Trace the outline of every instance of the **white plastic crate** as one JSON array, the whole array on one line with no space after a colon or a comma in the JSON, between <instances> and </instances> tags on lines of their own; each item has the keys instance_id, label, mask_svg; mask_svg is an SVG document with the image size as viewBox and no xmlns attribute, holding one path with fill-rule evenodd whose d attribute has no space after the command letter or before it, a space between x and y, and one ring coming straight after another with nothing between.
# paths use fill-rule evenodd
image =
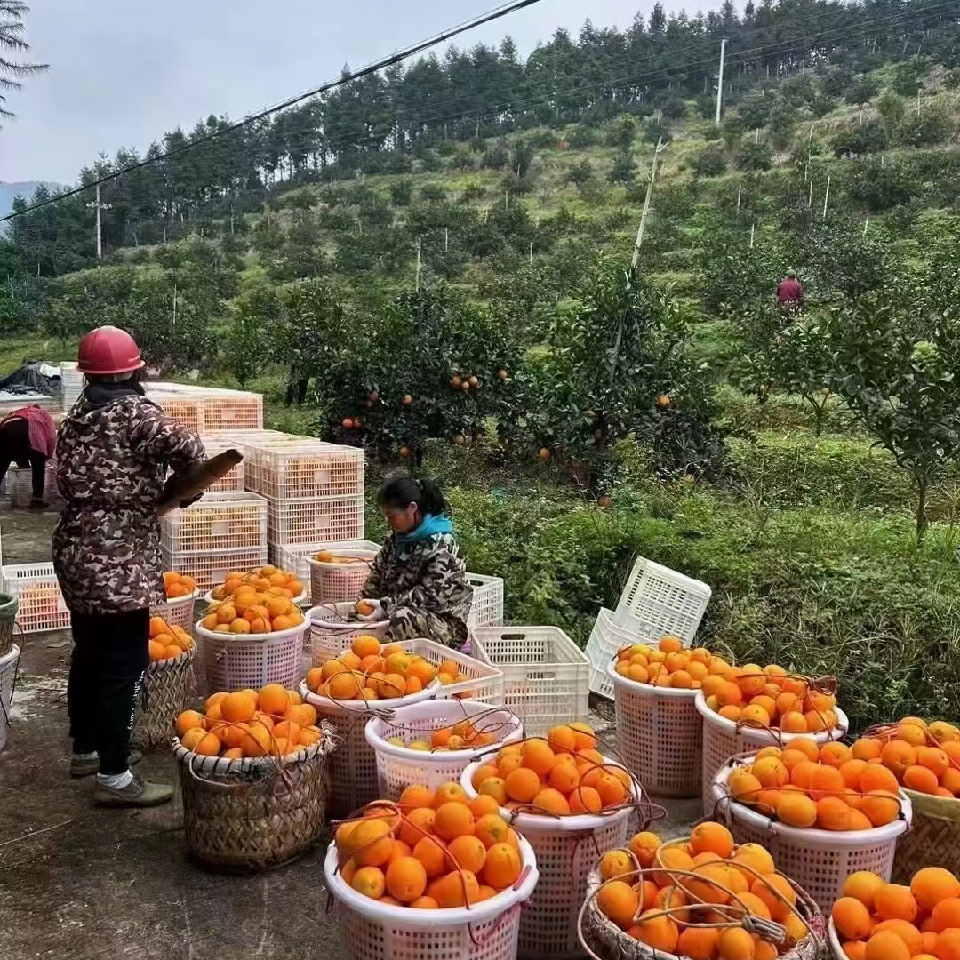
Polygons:
<instances>
[{"instance_id":1,"label":"white plastic crate","mask_svg":"<svg viewBox=\"0 0 960 960\"><path fill-rule=\"evenodd\" d=\"M180 554L221 549L267 549L267 501L255 493L241 492L209 493L190 507L175 510L161 519L162 547L172 553Z\"/></svg>"},{"instance_id":2,"label":"white plastic crate","mask_svg":"<svg viewBox=\"0 0 960 960\"><path fill-rule=\"evenodd\" d=\"M563 631L555 627L510 626L506 627L477 627L472 631L473 651L478 659L503 671L505 687L504 704L522 718L527 736L540 736L555 725L585 720L588 714L589 682L589 664L584 654Z\"/></svg>"},{"instance_id":3,"label":"white plastic crate","mask_svg":"<svg viewBox=\"0 0 960 960\"><path fill-rule=\"evenodd\" d=\"M4 565L2 569L2 577L6 592L17 597L19 604L17 620L23 632L27 633L70 628L70 613L64 601L52 563Z\"/></svg>"},{"instance_id":4,"label":"white plastic crate","mask_svg":"<svg viewBox=\"0 0 960 960\"><path fill-rule=\"evenodd\" d=\"M305 440L298 438L283 438L277 441L255 442L246 448L247 487L271 499L285 501L362 495L364 488L364 452L362 448L324 443L317 440Z\"/></svg>"},{"instance_id":5,"label":"white plastic crate","mask_svg":"<svg viewBox=\"0 0 960 960\"><path fill-rule=\"evenodd\" d=\"M269 545L270 562L282 569L296 573L301 582L309 589L311 582L311 568L310 559L317 553L324 550L337 554L341 552L359 551L376 554L381 546L373 541L358 539L351 539L343 541L325 541L309 544L282 544L271 541ZM321 602L345 602L325 600Z\"/></svg>"},{"instance_id":6,"label":"white plastic crate","mask_svg":"<svg viewBox=\"0 0 960 960\"><path fill-rule=\"evenodd\" d=\"M243 492L245 488L245 463L242 461L237 464L223 477L219 479L205 491L205 497L212 493L227 492ZM219 434L205 434L201 437L207 457L211 458L232 449L237 449L239 444L224 438Z\"/></svg>"},{"instance_id":7,"label":"white plastic crate","mask_svg":"<svg viewBox=\"0 0 960 960\"><path fill-rule=\"evenodd\" d=\"M320 541L339 541L363 538L364 525L364 500L361 496L309 500L294 500L286 501L268 500L269 541L286 545L311 544Z\"/></svg>"},{"instance_id":8,"label":"white plastic crate","mask_svg":"<svg viewBox=\"0 0 960 960\"><path fill-rule=\"evenodd\" d=\"M85 388L85 376L79 371L77 362L61 362L60 369L62 404L62 409L69 412Z\"/></svg>"},{"instance_id":9,"label":"white plastic crate","mask_svg":"<svg viewBox=\"0 0 960 960\"><path fill-rule=\"evenodd\" d=\"M149 398L158 404L164 414L176 420L197 434L203 432L204 427L202 402L196 397L162 394L153 394L148 391Z\"/></svg>"},{"instance_id":10,"label":"white plastic crate","mask_svg":"<svg viewBox=\"0 0 960 960\"><path fill-rule=\"evenodd\" d=\"M186 553L162 549L163 566L164 570L186 574L194 578L200 591L205 592L224 582L229 572L244 572L267 563L267 547L238 550L215 550Z\"/></svg>"},{"instance_id":11,"label":"white plastic crate","mask_svg":"<svg viewBox=\"0 0 960 960\"><path fill-rule=\"evenodd\" d=\"M468 617L468 628L489 625L497 625L503 623L504 583L502 578L467 572L466 577L473 590L473 598Z\"/></svg>"},{"instance_id":12,"label":"white plastic crate","mask_svg":"<svg viewBox=\"0 0 960 960\"><path fill-rule=\"evenodd\" d=\"M652 625L657 636L668 634L679 636L687 647L691 645L712 593L708 585L639 556L620 598L616 613L619 622L623 614L628 614Z\"/></svg>"},{"instance_id":13,"label":"white plastic crate","mask_svg":"<svg viewBox=\"0 0 960 960\"><path fill-rule=\"evenodd\" d=\"M263 399L261 395L244 391L212 390L202 395L203 411L203 431L245 429L260 429L263 425Z\"/></svg>"},{"instance_id":14,"label":"white plastic crate","mask_svg":"<svg viewBox=\"0 0 960 960\"><path fill-rule=\"evenodd\" d=\"M613 612L605 608L601 608L587 644L586 653L591 666L590 675L590 690L608 698L613 698L613 684L607 672L607 667L622 647L636 643L655 643L660 637L653 637L654 631L652 626L627 613L622 616L629 621L629 625L618 623Z\"/></svg>"}]
</instances>

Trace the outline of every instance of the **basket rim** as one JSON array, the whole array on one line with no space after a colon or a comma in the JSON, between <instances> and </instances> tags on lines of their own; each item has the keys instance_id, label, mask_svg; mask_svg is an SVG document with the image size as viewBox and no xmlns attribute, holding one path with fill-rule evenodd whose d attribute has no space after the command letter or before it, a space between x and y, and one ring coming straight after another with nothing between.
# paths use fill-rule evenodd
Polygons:
<instances>
[{"instance_id":1,"label":"basket rim","mask_svg":"<svg viewBox=\"0 0 960 960\"><path fill-rule=\"evenodd\" d=\"M277 766L276 758L271 756L230 759L222 757L202 756L183 747L179 737L171 736L171 747L176 760L183 765L192 764L198 772L213 774L217 776L224 776L264 769ZM307 747L300 747L296 753L285 755L282 759L284 765L301 762L319 755L329 753L333 745L333 738L324 730L325 737Z\"/></svg>"},{"instance_id":2,"label":"basket rim","mask_svg":"<svg viewBox=\"0 0 960 960\"><path fill-rule=\"evenodd\" d=\"M889 824L867 830L833 831L816 828L798 828L787 825L756 812L734 800L724 805L731 815L755 828L770 834L800 843L806 842L820 848L854 848L866 843L894 840L909 830L912 822L912 805L901 789L899 793L901 802L900 817ZM714 799L718 802L724 797L721 788L727 783L735 764L729 761L717 774L711 787Z\"/></svg>"},{"instance_id":3,"label":"basket rim","mask_svg":"<svg viewBox=\"0 0 960 960\"><path fill-rule=\"evenodd\" d=\"M372 627L378 624L389 626L389 621L337 621L320 617L314 618L317 611L324 611L332 618L355 608L355 602L347 601L340 602L315 604L307 610L305 616L306 620L311 626L315 624L325 630L350 632Z\"/></svg>"},{"instance_id":4,"label":"basket rim","mask_svg":"<svg viewBox=\"0 0 960 960\"><path fill-rule=\"evenodd\" d=\"M846 960L846 956L843 951L841 942L833 920L832 915L828 916L827 931L827 941L833 960Z\"/></svg>"},{"instance_id":5,"label":"basket rim","mask_svg":"<svg viewBox=\"0 0 960 960\"><path fill-rule=\"evenodd\" d=\"M19 657L22 649L16 644L14 642L8 652L2 656L0 656L0 670L6 669L11 663L15 663Z\"/></svg>"},{"instance_id":6,"label":"basket rim","mask_svg":"<svg viewBox=\"0 0 960 960\"><path fill-rule=\"evenodd\" d=\"M281 631L273 631L269 633L257 634L234 634L211 631L202 626L203 619L199 619L194 626L198 635L212 640L223 639L242 643L246 642L265 643L276 640L288 639L296 636L305 634L309 627L309 622L306 618L301 624Z\"/></svg>"},{"instance_id":7,"label":"basket rim","mask_svg":"<svg viewBox=\"0 0 960 960\"><path fill-rule=\"evenodd\" d=\"M182 665L186 659L192 659L196 657L197 653L197 645L195 640L193 646L187 650L182 650L176 657L170 658L165 658L150 662L146 672L153 670L159 672L160 670L167 669L175 665Z\"/></svg>"},{"instance_id":8,"label":"basket rim","mask_svg":"<svg viewBox=\"0 0 960 960\"><path fill-rule=\"evenodd\" d=\"M331 842L326 851L323 868L327 887L331 895L368 919L388 924L398 923L418 927L450 927L481 924L495 920L518 904L530 899L539 879L539 873L533 848L523 836L518 836L522 858L522 870L518 888L504 891L489 900L479 902L468 908L457 908L418 910L391 906L366 897L349 887L335 871L337 863L336 843Z\"/></svg>"},{"instance_id":9,"label":"basket rim","mask_svg":"<svg viewBox=\"0 0 960 960\"><path fill-rule=\"evenodd\" d=\"M372 551L368 549L356 548L345 548L337 555L344 556L363 561L372 561L380 550ZM313 556L301 557L311 566L322 568L338 569L342 567L351 565L333 563L326 561L318 561Z\"/></svg>"},{"instance_id":10,"label":"basket rim","mask_svg":"<svg viewBox=\"0 0 960 960\"><path fill-rule=\"evenodd\" d=\"M226 602L226 598L223 600L217 600L212 597L212 587L211 590L205 593L202 598L206 604L219 603L217 604ZM308 592L304 591L296 597L291 598L291 603L298 605L306 601Z\"/></svg>"},{"instance_id":11,"label":"basket rim","mask_svg":"<svg viewBox=\"0 0 960 960\"><path fill-rule=\"evenodd\" d=\"M159 604L150 605L152 609L167 605L171 605L173 606L185 604L189 601L195 601L200 595L200 589L196 587L192 594L183 597L171 598L166 598Z\"/></svg>"},{"instance_id":12,"label":"basket rim","mask_svg":"<svg viewBox=\"0 0 960 960\"><path fill-rule=\"evenodd\" d=\"M380 700L369 702L362 700L342 701L319 695L309 690L305 680L301 680L299 688L299 692L303 700L311 705L325 709L338 708L351 713L376 710L391 710L423 701L440 699L436 695L443 686L436 680L432 681L428 686L419 692L390 700Z\"/></svg>"},{"instance_id":13,"label":"basket rim","mask_svg":"<svg viewBox=\"0 0 960 960\"><path fill-rule=\"evenodd\" d=\"M695 704L705 721L727 734L735 734L760 745L768 745L768 739L771 735L769 730L739 725L734 721L721 717L706 705L706 700L701 689L697 691ZM837 726L828 731L794 733L778 731L777 736L782 743L798 738L808 738L820 743L835 739L837 734L844 735L849 731L849 719L843 710L838 706L836 710L838 721Z\"/></svg>"},{"instance_id":14,"label":"basket rim","mask_svg":"<svg viewBox=\"0 0 960 960\"><path fill-rule=\"evenodd\" d=\"M538 833L549 833L583 831L592 831L609 826L627 818L632 812L631 808L627 807L606 815L598 814L580 814L560 816L552 816L524 813L515 813L501 807L500 816L521 834L526 830ZM479 795L472 785L472 778L480 763L473 761L465 768L460 779L461 786L471 799ZM604 765L610 764L626 768L624 764L615 759L604 755L603 759ZM640 799L632 788L634 801Z\"/></svg>"},{"instance_id":15,"label":"basket rim","mask_svg":"<svg viewBox=\"0 0 960 960\"><path fill-rule=\"evenodd\" d=\"M495 713L504 713L517 721L517 727L501 739L482 747L438 753L414 750L388 743L378 730L386 721L379 717L372 717L365 726L364 735L369 745L377 752L402 760L430 765L447 765L454 761L472 761L502 745L520 739L523 735L523 719L506 706L500 707L475 699L456 700L452 699L438 699L434 701L427 700L416 702L397 709L393 722L401 726L405 717L401 716L405 711L420 713L419 708L428 706L435 711L438 707L455 709L461 707L469 709L478 708L474 715L488 711ZM446 718L438 717L441 721Z\"/></svg>"},{"instance_id":16,"label":"basket rim","mask_svg":"<svg viewBox=\"0 0 960 960\"><path fill-rule=\"evenodd\" d=\"M686 689L666 687L661 687L647 683L641 683L621 676L615 669L616 659L606 667L606 672L613 682L615 687L623 687L633 692L652 697L664 696L668 698L680 699L684 698L693 699L700 693L699 689Z\"/></svg>"}]
</instances>

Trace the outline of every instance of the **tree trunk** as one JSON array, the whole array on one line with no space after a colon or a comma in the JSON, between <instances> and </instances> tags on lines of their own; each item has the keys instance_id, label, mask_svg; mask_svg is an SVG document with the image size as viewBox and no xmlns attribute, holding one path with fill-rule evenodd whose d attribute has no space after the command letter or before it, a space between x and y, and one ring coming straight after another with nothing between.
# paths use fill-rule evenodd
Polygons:
<instances>
[{"instance_id":1,"label":"tree trunk","mask_svg":"<svg viewBox=\"0 0 960 960\"><path fill-rule=\"evenodd\" d=\"M917 475L916 480L918 491L918 499L916 513L916 537L919 546L922 542L928 526L928 522L926 512L926 498L929 480L925 475Z\"/></svg>"}]
</instances>

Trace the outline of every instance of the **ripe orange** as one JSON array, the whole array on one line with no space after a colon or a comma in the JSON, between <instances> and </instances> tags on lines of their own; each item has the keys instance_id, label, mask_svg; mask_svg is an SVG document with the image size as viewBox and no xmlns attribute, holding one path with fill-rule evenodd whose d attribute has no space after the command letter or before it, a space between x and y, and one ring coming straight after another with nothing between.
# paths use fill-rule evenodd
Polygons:
<instances>
[{"instance_id":1,"label":"ripe orange","mask_svg":"<svg viewBox=\"0 0 960 960\"><path fill-rule=\"evenodd\" d=\"M777 815L778 819L791 826L804 828L812 826L817 820L817 807L813 800L801 793L789 792L783 792L777 807Z\"/></svg>"},{"instance_id":2,"label":"ripe orange","mask_svg":"<svg viewBox=\"0 0 960 960\"><path fill-rule=\"evenodd\" d=\"M505 782L507 795L511 799L519 803L531 803L540 791L541 785L538 774L533 770L526 767L521 767L512 771L506 778Z\"/></svg>"},{"instance_id":3,"label":"ripe orange","mask_svg":"<svg viewBox=\"0 0 960 960\"><path fill-rule=\"evenodd\" d=\"M599 794L596 789L578 785L568 799L571 812L576 814L599 813L603 808L603 804Z\"/></svg>"},{"instance_id":4,"label":"ripe orange","mask_svg":"<svg viewBox=\"0 0 960 960\"><path fill-rule=\"evenodd\" d=\"M433 804L435 810L447 803L458 803L466 805L467 801L467 795L459 783L452 781L448 781L438 787L434 793Z\"/></svg>"},{"instance_id":5,"label":"ripe orange","mask_svg":"<svg viewBox=\"0 0 960 960\"><path fill-rule=\"evenodd\" d=\"M855 898L865 905L869 911L873 909L875 895L884 884L883 879L871 871L857 871L849 876L845 881L842 892L844 898Z\"/></svg>"},{"instance_id":6,"label":"ripe orange","mask_svg":"<svg viewBox=\"0 0 960 960\"><path fill-rule=\"evenodd\" d=\"M718 956L723 960L755 960L755 944L753 936L741 927L729 927L721 930L717 943Z\"/></svg>"},{"instance_id":7,"label":"ripe orange","mask_svg":"<svg viewBox=\"0 0 960 960\"><path fill-rule=\"evenodd\" d=\"M635 871L635 867L632 857L623 850L612 850L605 853L600 860L600 875L602 882L617 877L622 877Z\"/></svg>"},{"instance_id":8,"label":"ripe orange","mask_svg":"<svg viewBox=\"0 0 960 960\"><path fill-rule=\"evenodd\" d=\"M432 836L424 836L414 846L412 850L412 856L422 864L428 877L433 878L444 874L454 866L453 862L448 859L446 853L447 849L445 844L437 838Z\"/></svg>"},{"instance_id":9,"label":"ripe orange","mask_svg":"<svg viewBox=\"0 0 960 960\"><path fill-rule=\"evenodd\" d=\"M575 731L570 727L566 725L556 726L549 730L547 740L549 745L555 754L571 754L575 752L577 748L577 736Z\"/></svg>"},{"instance_id":10,"label":"ripe orange","mask_svg":"<svg viewBox=\"0 0 960 960\"><path fill-rule=\"evenodd\" d=\"M732 854L734 843L733 836L727 828L719 823L711 821L704 821L694 828L690 840L690 849L694 855L707 852L715 853L722 859L726 859Z\"/></svg>"},{"instance_id":11,"label":"ripe orange","mask_svg":"<svg viewBox=\"0 0 960 960\"><path fill-rule=\"evenodd\" d=\"M634 835L628 843L628 848L636 858L642 868L648 868L653 864L655 855L661 844L660 837L652 832L646 831Z\"/></svg>"},{"instance_id":12,"label":"ripe orange","mask_svg":"<svg viewBox=\"0 0 960 960\"><path fill-rule=\"evenodd\" d=\"M438 836L447 841L471 834L474 830L475 818L467 805L459 802L447 802L439 806L436 810L434 830Z\"/></svg>"},{"instance_id":13,"label":"ripe orange","mask_svg":"<svg viewBox=\"0 0 960 960\"><path fill-rule=\"evenodd\" d=\"M646 944L652 948L670 954L676 953L679 937L677 924L667 915L656 915L660 912L659 908L655 908L641 915L637 923L628 930L628 934L635 939Z\"/></svg>"},{"instance_id":14,"label":"ripe orange","mask_svg":"<svg viewBox=\"0 0 960 960\"><path fill-rule=\"evenodd\" d=\"M933 867L928 867L920 870L915 874L911 882L910 890L919 907L925 911L934 911L942 901L951 901L960 898L960 882L952 872L943 868Z\"/></svg>"},{"instance_id":15,"label":"ripe orange","mask_svg":"<svg viewBox=\"0 0 960 960\"><path fill-rule=\"evenodd\" d=\"M285 688L279 684L270 684L263 687L259 692L259 708L262 712L276 716L282 717L290 705L290 698Z\"/></svg>"},{"instance_id":16,"label":"ripe orange","mask_svg":"<svg viewBox=\"0 0 960 960\"><path fill-rule=\"evenodd\" d=\"M371 899L379 900L383 897L385 890L385 878L383 872L376 867L365 866L356 870L350 885L358 892Z\"/></svg>"},{"instance_id":17,"label":"ripe orange","mask_svg":"<svg viewBox=\"0 0 960 960\"><path fill-rule=\"evenodd\" d=\"M874 897L874 906L876 914L883 919L899 919L911 922L916 918L918 911L918 905L909 887L897 884L886 883L877 890Z\"/></svg>"},{"instance_id":18,"label":"ripe orange","mask_svg":"<svg viewBox=\"0 0 960 960\"><path fill-rule=\"evenodd\" d=\"M928 767L918 763L907 767L903 773L902 780L904 786L916 791L932 795L936 794L940 785L938 775Z\"/></svg>"},{"instance_id":19,"label":"ripe orange","mask_svg":"<svg viewBox=\"0 0 960 960\"><path fill-rule=\"evenodd\" d=\"M428 878L424 867L419 860L411 856L404 856L392 861L387 868L385 879L386 888L390 895L403 903L410 903L422 896L426 887Z\"/></svg>"},{"instance_id":20,"label":"ripe orange","mask_svg":"<svg viewBox=\"0 0 960 960\"><path fill-rule=\"evenodd\" d=\"M774 921L782 923L788 918L796 904L796 892L787 880L778 874L770 874L754 881L750 888L750 892L758 897L767 907Z\"/></svg>"},{"instance_id":21,"label":"ripe orange","mask_svg":"<svg viewBox=\"0 0 960 960\"><path fill-rule=\"evenodd\" d=\"M194 710L184 710L179 715L175 723L175 727L178 734L181 738L190 730L196 728L204 729L204 719L202 715Z\"/></svg>"},{"instance_id":22,"label":"ripe orange","mask_svg":"<svg viewBox=\"0 0 960 960\"><path fill-rule=\"evenodd\" d=\"M688 957L692 960L713 960L716 954L718 935L717 929L706 927L702 928L690 926L684 929L679 935L677 943L677 955Z\"/></svg>"},{"instance_id":23,"label":"ripe orange","mask_svg":"<svg viewBox=\"0 0 960 960\"><path fill-rule=\"evenodd\" d=\"M213 733L205 733L193 747L194 752L202 756L218 756L221 748L221 743L219 738Z\"/></svg>"},{"instance_id":24,"label":"ripe orange","mask_svg":"<svg viewBox=\"0 0 960 960\"><path fill-rule=\"evenodd\" d=\"M934 952L938 960L960 960L960 929L948 929L938 934L937 940L935 945Z\"/></svg>"},{"instance_id":25,"label":"ripe orange","mask_svg":"<svg viewBox=\"0 0 960 960\"><path fill-rule=\"evenodd\" d=\"M865 960L910 960L910 953L904 941L891 930L873 934L867 942L865 953Z\"/></svg>"},{"instance_id":26,"label":"ripe orange","mask_svg":"<svg viewBox=\"0 0 960 960\"><path fill-rule=\"evenodd\" d=\"M545 739L531 739L524 744L521 753L525 767L537 774L538 777L546 778L557 761L556 755Z\"/></svg>"},{"instance_id":27,"label":"ripe orange","mask_svg":"<svg viewBox=\"0 0 960 960\"><path fill-rule=\"evenodd\" d=\"M624 881L614 880L602 885L597 894L596 900L597 906L606 917L624 929L631 927L640 907L638 895L634 889Z\"/></svg>"},{"instance_id":28,"label":"ripe orange","mask_svg":"<svg viewBox=\"0 0 960 960\"><path fill-rule=\"evenodd\" d=\"M350 836L351 845L353 849L353 857L359 866L367 866L378 867L384 864L389 860L393 847L394 842L388 824L382 819L371 818L364 820L357 824Z\"/></svg>"},{"instance_id":29,"label":"ripe orange","mask_svg":"<svg viewBox=\"0 0 960 960\"><path fill-rule=\"evenodd\" d=\"M470 835L461 835L450 842L447 849L456 862L458 868L467 870L478 875L484 866L486 858L486 849L484 845L477 837Z\"/></svg>"},{"instance_id":30,"label":"ripe orange","mask_svg":"<svg viewBox=\"0 0 960 960\"><path fill-rule=\"evenodd\" d=\"M868 908L859 900L852 897L845 896L835 902L832 909L832 917L837 930L844 939L851 940L865 940L872 930L873 925Z\"/></svg>"}]
</instances>

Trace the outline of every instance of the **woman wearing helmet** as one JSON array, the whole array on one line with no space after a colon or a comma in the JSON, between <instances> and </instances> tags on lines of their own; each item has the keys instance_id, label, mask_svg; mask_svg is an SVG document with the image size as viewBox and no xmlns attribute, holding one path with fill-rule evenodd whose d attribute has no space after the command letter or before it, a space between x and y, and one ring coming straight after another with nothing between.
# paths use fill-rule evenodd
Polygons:
<instances>
[{"instance_id":1,"label":"woman wearing helmet","mask_svg":"<svg viewBox=\"0 0 960 960\"><path fill-rule=\"evenodd\" d=\"M146 398L137 373L144 365L132 336L113 326L102 326L85 335L79 347L78 365L89 385L61 425L56 449L58 484L66 505L53 536L53 559L60 586L71 615L74 644L68 686L68 708L73 749L71 777L98 773L94 799L99 804L117 806L148 806L171 800L173 788L147 781L129 771L129 746L136 700L148 661L149 605L163 601L158 503L169 469L181 474L203 460L203 444L193 432L168 416Z\"/></svg>"}]
</instances>

